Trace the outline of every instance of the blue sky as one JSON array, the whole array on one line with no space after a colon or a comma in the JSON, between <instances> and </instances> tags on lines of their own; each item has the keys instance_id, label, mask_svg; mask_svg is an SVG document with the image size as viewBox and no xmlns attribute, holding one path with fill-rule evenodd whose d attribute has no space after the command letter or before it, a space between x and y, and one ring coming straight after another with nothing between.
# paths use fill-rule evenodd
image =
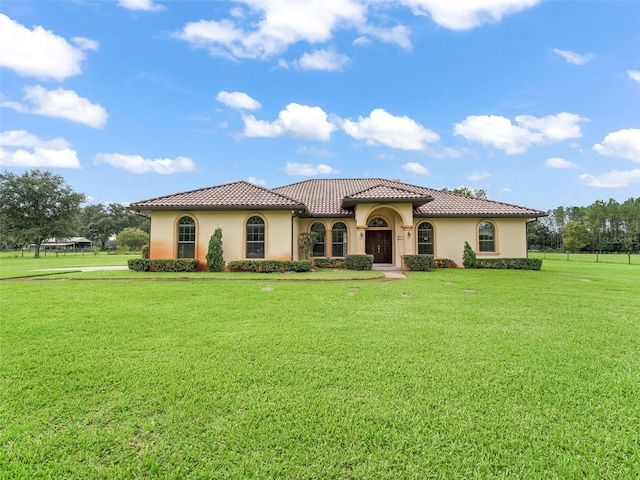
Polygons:
<instances>
[{"instance_id":1,"label":"blue sky","mask_svg":"<svg viewBox=\"0 0 640 480\"><path fill-rule=\"evenodd\" d=\"M158 1L147 0L39 2L4 0L0 8L0 167L16 173L38 166L62 175L75 190L85 193L92 203L133 201L240 180L275 187L311 178L382 177L435 188L486 188L490 199L546 210L562 205L587 205L598 199L640 197L640 1L437 0L330 0Z\"/></svg>"}]
</instances>

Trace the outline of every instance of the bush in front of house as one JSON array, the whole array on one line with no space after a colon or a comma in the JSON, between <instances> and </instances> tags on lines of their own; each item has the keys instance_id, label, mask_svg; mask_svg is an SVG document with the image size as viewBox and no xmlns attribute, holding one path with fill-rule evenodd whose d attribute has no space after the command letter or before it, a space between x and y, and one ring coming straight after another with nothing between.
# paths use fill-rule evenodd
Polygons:
<instances>
[{"instance_id":1,"label":"bush in front of house","mask_svg":"<svg viewBox=\"0 0 640 480\"><path fill-rule=\"evenodd\" d=\"M443 259L434 259L434 268L458 268L457 264L453 261L453 260L445 258L441 258Z\"/></svg>"},{"instance_id":2,"label":"bush in front of house","mask_svg":"<svg viewBox=\"0 0 640 480\"><path fill-rule=\"evenodd\" d=\"M463 252L463 264L464 268L472 268L476 266L477 258L475 253L473 249L469 243L465 241Z\"/></svg>"},{"instance_id":3,"label":"bush in front of house","mask_svg":"<svg viewBox=\"0 0 640 480\"><path fill-rule=\"evenodd\" d=\"M307 272L311 270L312 266L311 260L290 261L276 260L241 260L237 261L229 261L229 271L236 272L272 273L297 272Z\"/></svg>"},{"instance_id":4,"label":"bush in front of house","mask_svg":"<svg viewBox=\"0 0 640 480\"><path fill-rule=\"evenodd\" d=\"M209 241L208 250L206 257L206 263L208 271L217 272L222 272L225 267L225 261L223 255L222 228L218 227L214 232Z\"/></svg>"},{"instance_id":5,"label":"bush in front of house","mask_svg":"<svg viewBox=\"0 0 640 480\"><path fill-rule=\"evenodd\" d=\"M142 272L193 272L197 271L198 263L198 259L146 259L128 259L128 268L133 271Z\"/></svg>"},{"instance_id":6,"label":"bush in front of house","mask_svg":"<svg viewBox=\"0 0 640 480\"><path fill-rule=\"evenodd\" d=\"M354 254L350 255L345 255L345 265L347 269L354 270L371 270L373 266L374 256L365 254Z\"/></svg>"},{"instance_id":7,"label":"bush in front of house","mask_svg":"<svg viewBox=\"0 0 640 480\"><path fill-rule=\"evenodd\" d=\"M542 264L542 259L520 258L491 258L489 259L477 259L475 266L475 268L496 269L506 269L529 270L540 271Z\"/></svg>"},{"instance_id":8,"label":"bush in front of house","mask_svg":"<svg viewBox=\"0 0 640 480\"><path fill-rule=\"evenodd\" d=\"M345 259L343 258L317 258L313 261L315 268L331 268L342 269L346 268Z\"/></svg>"},{"instance_id":9,"label":"bush in front of house","mask_svg":"<svg viewBox=\"0 0 640 480\"><path fill-rule=\"evenodd\" d=\"M149 245L145 245L141 248L142 258L147 259L149 259L150 255L149 250Z\"/></svg>"},{"instance_id":10,"label":"bush in front of house","mask_svg":"<svg viewBox=\"0 0 640 480\"><path fill-rule=\"evenodd\" d=\"M411 271L432 271L434 268L434 256L431 254L416 254L414 255L404 255L404 262L406 267Z\"/></svg>"}]
</instances>

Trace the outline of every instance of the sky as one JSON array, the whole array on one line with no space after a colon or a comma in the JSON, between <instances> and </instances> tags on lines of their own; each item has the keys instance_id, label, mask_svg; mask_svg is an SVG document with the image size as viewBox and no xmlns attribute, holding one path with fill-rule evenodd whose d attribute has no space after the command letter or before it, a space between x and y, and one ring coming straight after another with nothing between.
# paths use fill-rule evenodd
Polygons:
<instances>
[{"instance_id":1,"label":"sky","mask_svg":"<svg viewBox=\"0 0 640 480\"><path fill-rule=\"evenodd\" d=\"M51 1L3 0L0 6L0 170L18 174L37 167L61 175L74 190L87 194L88 203L130 202L242 180L272 188L309 179L380 177L438 189L464 187L486 190L489 199L544 210L562 206L585 206L599 200L640 197L640 1L442 0L245 0L234 1L88 0Z\"/></svg>"}]
</instances>

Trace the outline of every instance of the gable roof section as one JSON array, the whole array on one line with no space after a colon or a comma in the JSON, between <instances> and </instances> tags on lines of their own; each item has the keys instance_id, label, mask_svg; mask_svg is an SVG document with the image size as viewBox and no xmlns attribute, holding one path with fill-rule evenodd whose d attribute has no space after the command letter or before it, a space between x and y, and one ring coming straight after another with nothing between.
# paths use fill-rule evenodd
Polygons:
<instances>
[{"instance_id":1,"label":"gable roof section","mask_svg":"<svg viewBox=\"0 0 640 480\"><path fill-rule=\"evenodd\" d=\"M367 202L368 203L382 203L411 202L416 208L434 199L430 196L420 192L411 191L396 185L386 185L381 183L363 190L344 197L341 205L343 209L352 208L359 203Z\"/></svg>"},{"instance_id":2,"label":"gable roof section","mask_svg":"<svg viewBox=\"0 0 640 480\"><path fill-rule=\"evenodd\" d=\"M173 209L216 210L235 210L247 208L253 209L286 210L305 210L305 206L299 202L283 194L243 181L231 183L154 198L130 204L129 208L133 209L148 210Z\"/></svg>"}]
</instances>

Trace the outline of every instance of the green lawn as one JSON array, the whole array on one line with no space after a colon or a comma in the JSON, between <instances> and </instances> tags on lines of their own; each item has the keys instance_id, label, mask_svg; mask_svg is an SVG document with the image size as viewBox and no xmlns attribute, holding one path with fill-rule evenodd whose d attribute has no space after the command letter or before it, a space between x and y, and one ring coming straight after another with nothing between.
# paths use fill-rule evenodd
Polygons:
<instances>
[{"instance_id":1,"label":"green lawn","mask_svg":"<svg viewBox=\"0 0 640 480\"><path fill-rule=\"evenodd\" d=\"M448 269L408 274L408 280L382 281L293 282L268 276L246 281L138 281L134 279L99 281L42 280L1 282L0 478L442 478L638 478L640 474L640 266L549 261L540 272Z\"/></svg>"}]
</instances>

